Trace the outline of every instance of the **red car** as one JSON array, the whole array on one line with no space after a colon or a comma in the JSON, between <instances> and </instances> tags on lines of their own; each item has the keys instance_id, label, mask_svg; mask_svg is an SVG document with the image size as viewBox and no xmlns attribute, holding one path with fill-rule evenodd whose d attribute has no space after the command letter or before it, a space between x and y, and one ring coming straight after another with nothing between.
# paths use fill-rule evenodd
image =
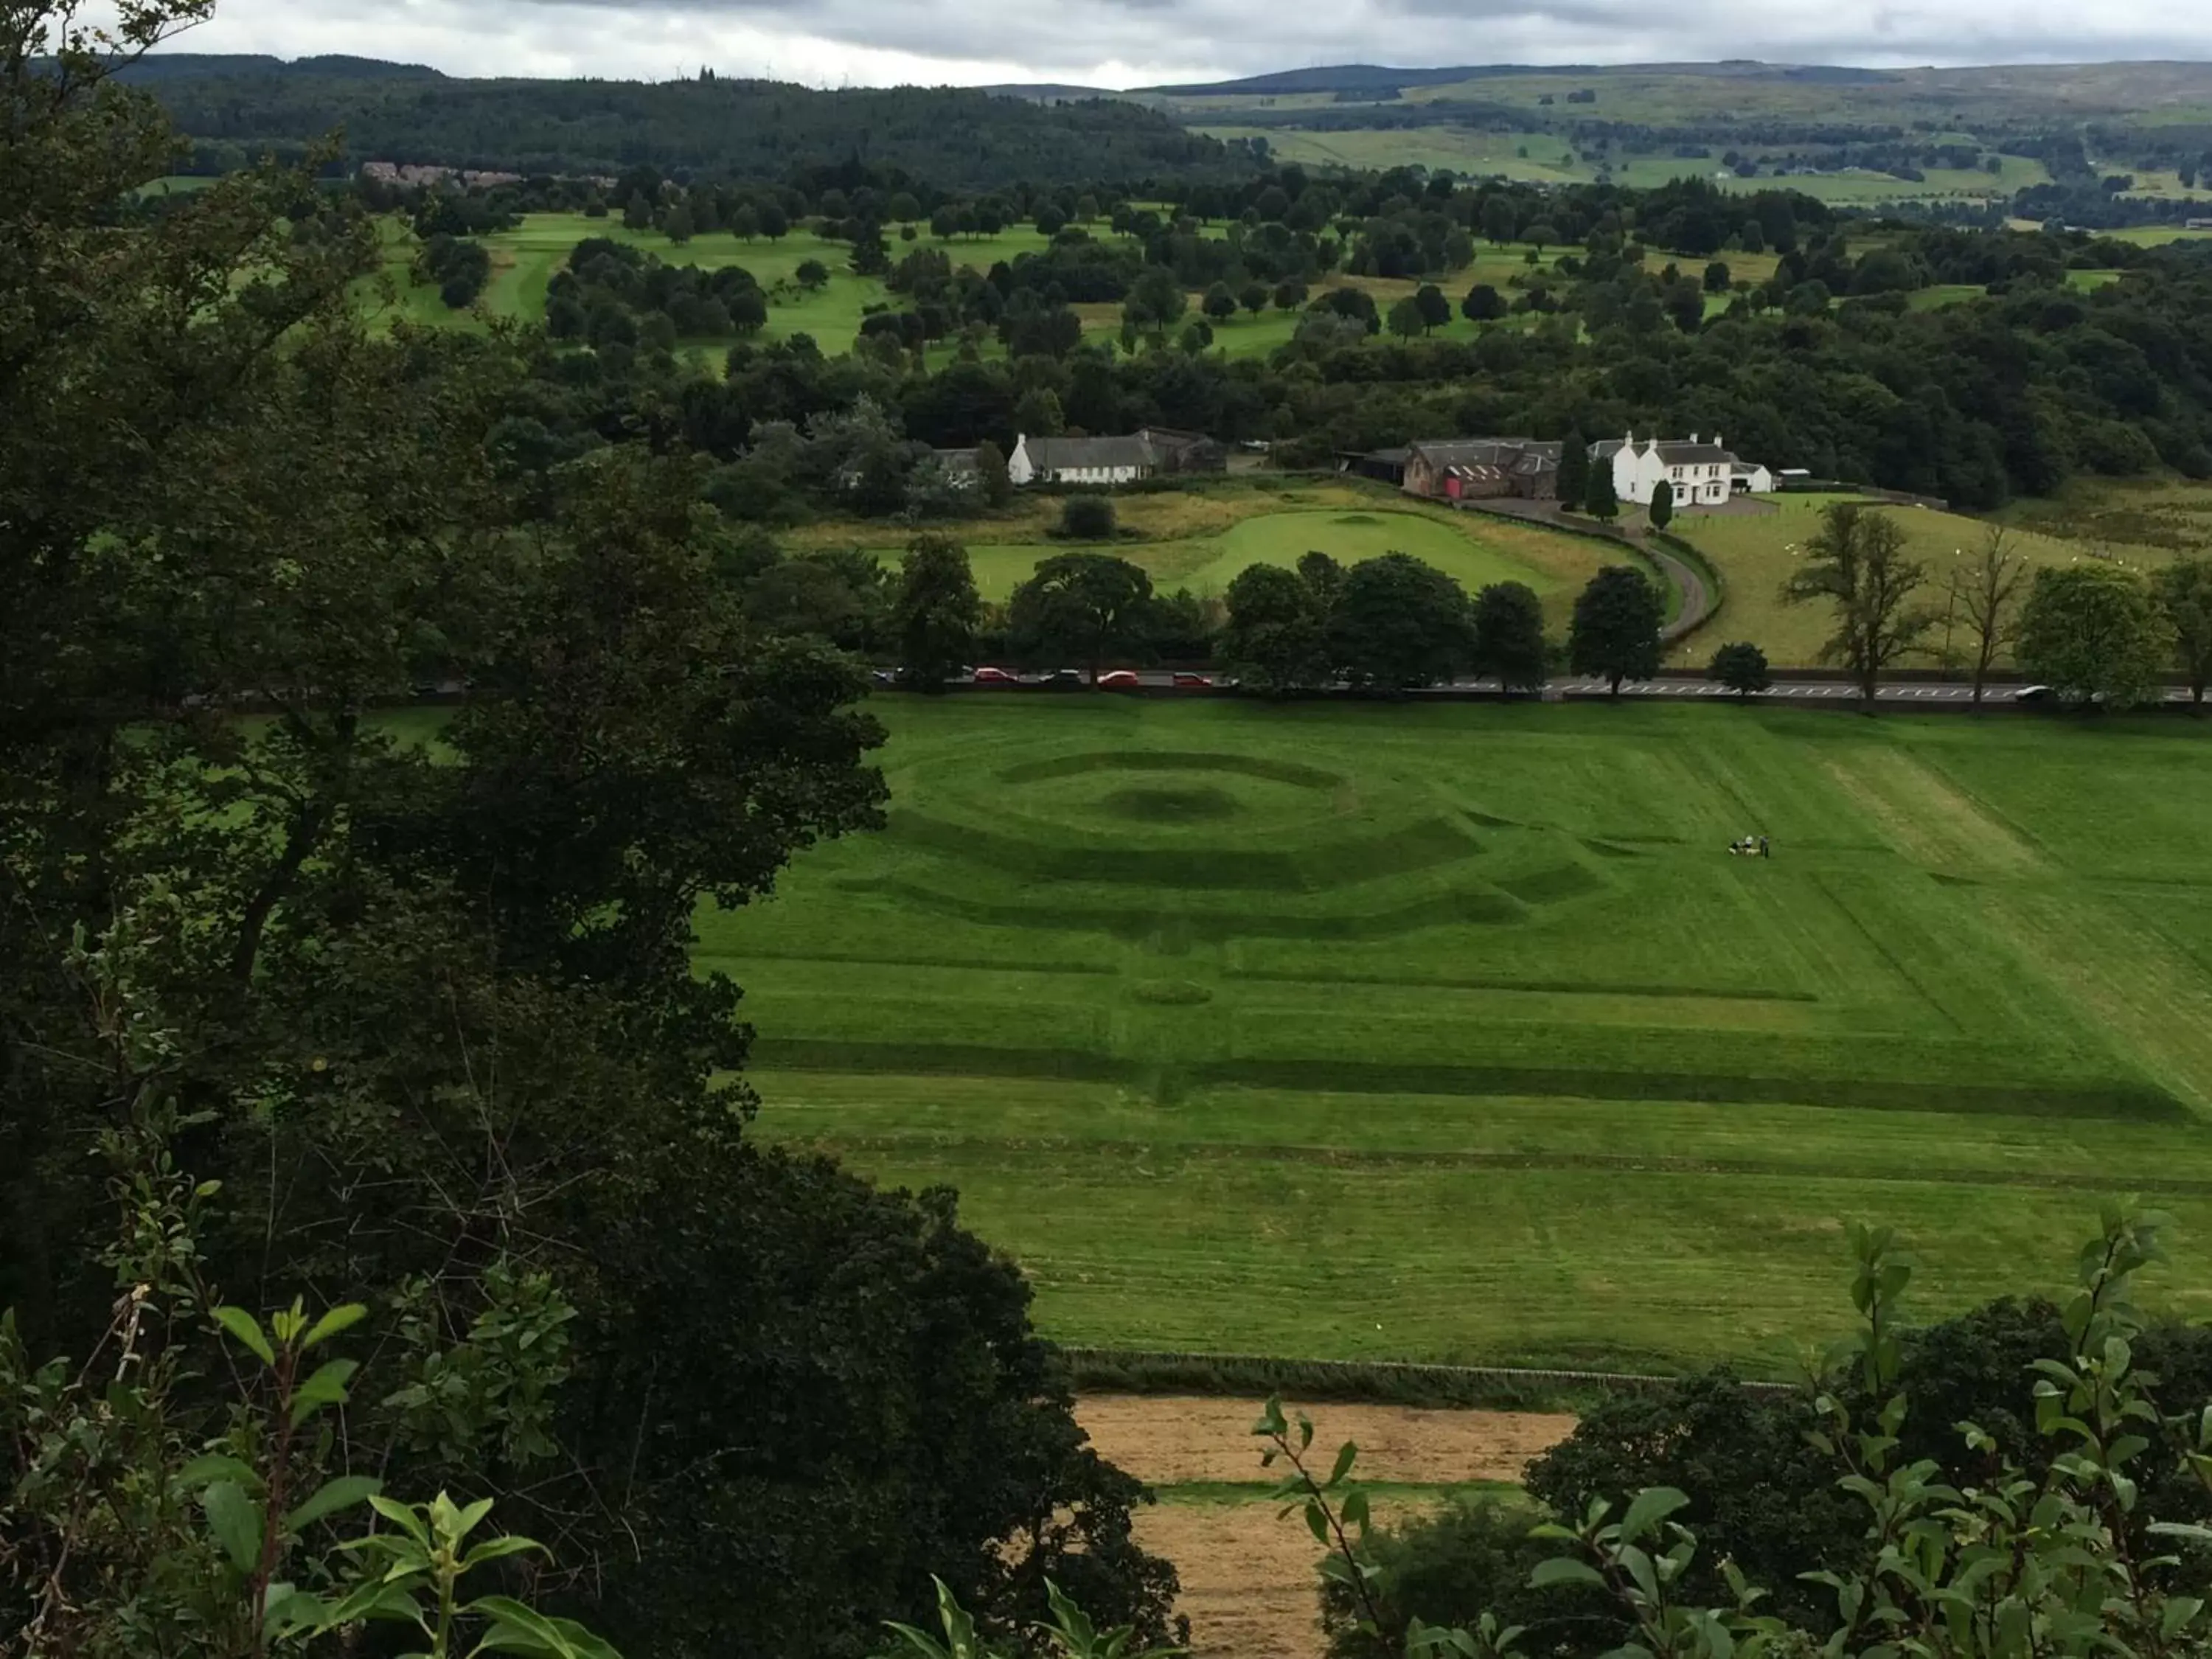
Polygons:
<instances>
[{"instance_id":1,"label":"red car","mask_svg":"<svg viewBox=\"0 0 2212 1659\"><path fill-rule=\"evenodd\" d=\"M1179 672L1173 674L1171 682L1174 689L1211 689L1216 684L1212 678L1205 674L1188 672Z\"/></svg>"},{"instance_id":2,"label":"red car","mask_svg":"<svg viewBox=\"0 0 2212 1659\"><path fill-rule=\"evenodd\" d=\"M1123 690L1139 689L1141 684L1139 675L1133 671L1123 669L1106 672L1098 676L1096 684L1099 690Z\"/></svg>"},{"instance_id":3,"label":"red car","mask_svg":"<svg viewBox=\"0 0 2212 1659\"><path fill-rule=\"evenodd\" d=\"M1010 685L1017 683L1016 677L1006 670L993 666L980 666L974 671L971 682L979 685Z\"/></svg>"}]
</instances>

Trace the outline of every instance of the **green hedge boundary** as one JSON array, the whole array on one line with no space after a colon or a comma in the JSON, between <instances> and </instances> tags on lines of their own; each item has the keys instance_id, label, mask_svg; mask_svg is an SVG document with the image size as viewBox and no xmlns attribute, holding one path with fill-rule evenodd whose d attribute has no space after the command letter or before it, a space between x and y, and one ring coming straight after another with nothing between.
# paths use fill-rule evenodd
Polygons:
<instances>
[{"instance_id":1,"label":"green hedge boundary","mask_svg":"<svg viewBox=\"0 0 2212 1659\"><path fill-rule=\"evenodd\" d=\"M1258 1401L1276 1395L1304 1401L1401 1405L1426 1408L1579 1412L1611 1395L1661 1390L1685 1379L1668 1375L1563 1369L1457 1366L1407 1362L1298 1359L1275 1357L1066 1346L1060 1349L1077 1392L1241 1396ZM1743 1384L1747 1389L1779 1394L1795 1391L1792 1383L1753 1381Z\"/></svg>"}]
</instances>

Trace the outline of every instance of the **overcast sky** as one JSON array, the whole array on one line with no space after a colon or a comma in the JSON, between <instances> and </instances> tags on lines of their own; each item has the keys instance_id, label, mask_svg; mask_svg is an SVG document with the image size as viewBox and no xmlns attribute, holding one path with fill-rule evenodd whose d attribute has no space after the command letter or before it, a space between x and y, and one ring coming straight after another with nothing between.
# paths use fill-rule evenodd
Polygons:
<instances>
[{"instance_id":1,"label":"overcast sky","mask_svg":"<svg viewBox=\"0 0 2212 1659\"><path fill-rule=\"evenodd\" d=\"M2212 9L2185 0L1352 0L1288 6L1244 0L219 0L216 19L176 42L179 50L306 54L343 52L430 64L453 74L665 79L699 69L827 85L1051 81L1121 88L1347 62L1406 64L1691 61L1732 58L1875 65L2212 58Z\"/></svg>"}]
</instances>

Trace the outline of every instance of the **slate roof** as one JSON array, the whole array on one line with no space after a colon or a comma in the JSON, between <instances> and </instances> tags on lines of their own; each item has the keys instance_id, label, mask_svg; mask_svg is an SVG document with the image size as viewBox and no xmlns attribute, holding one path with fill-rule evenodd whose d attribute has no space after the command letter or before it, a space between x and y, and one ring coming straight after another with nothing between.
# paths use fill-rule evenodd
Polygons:
<instances>
[{"instance_id":1,"label":"slate roof","mask_svg":"<svg viewBox=\"0 0 2212 1659\"><path fill-rule=\"evenodd\" d=\"M1405 452L1408 457L1419 453L1430 465L1443 471L1459 467L1485 466L1527 472L1556 468L1562 446L1556 442L1539 442L1523 438L1486 438L1415 442Z\"/></svg>"},{"instance_id":2,"label":"slate roof","mask_svg":"<svg viewBox=\"0 0 2212 1659\"><path fill-rule=\"evenodd\" d=\"M1737 462L1737 455L1717 444L1682 441L1639 440L1636 447L1640 454L1656 448L1662 463L1669 466ZM1609 459L1625 447L1624 441L1609 439L1591 443L1589 452L1594 459Z\"/></svg>"},{"instance_id":3,"label":"slate roof","mask_svg":"<svg viewBox=\"0 0 2212 1659\"><path fill-rule=\"evenodd\" d=\"M1109 436L1091 438L1026 438L1026 449L1033 465L1042 473L1051 474L1064 471L1082 470L1147 469L1158 465L1158 457L1152 445L1139 436Z\"/></svg>"}]
</instances>

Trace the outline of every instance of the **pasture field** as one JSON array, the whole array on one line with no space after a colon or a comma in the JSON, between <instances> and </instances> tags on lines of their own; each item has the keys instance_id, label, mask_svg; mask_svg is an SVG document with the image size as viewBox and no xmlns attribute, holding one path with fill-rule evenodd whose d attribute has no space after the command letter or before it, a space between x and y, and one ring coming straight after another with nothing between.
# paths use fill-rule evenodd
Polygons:
<instances>
[{"instance_id":1,"label":"pasture field","mask_svg":"<svg viewBox=\"0 0 2212 1659\"><path fill-rule=\"evenodd\" d=\"M2081 475L2070 480L2057 497L2016 501L1997 516L2021 527L2078 539L2094 546L2130 545L2142 549L2200 554L2212 550L2212 483L2175 478L2110 479Z\"/></svg>"},{"instance_id":2,"label":"pasture field","mask_svg":"<svg viewBox=\"0 0 2212 1659\"><path fill-rule=\"evenodd\" d=\"M1808 494L1771 496L1771 511L1749 514L1681 514L1670 529L1700 550L1721 573L1727 591L1722 612L1711 625L1677 647L1669 661L1675 667L1702 666L1723 640L1747 640L1759 645L1776 665L1812 666L1830 629L1830 615L1820 605L1786 605L1779 594L1801 556L1797 550L1817 530L1820 513L1835 497ZM1887 508L1905 529L1911 554L1929 567L1921 602L1944 608L1950 570L1979 550L1986 530L1982 520L1911 506ZM2038 530L2024 520L2016 526L2015 547L2034 566L2060 566L2088 556L2089 546L2138 568L2153 568L2172 559L2172 548L2115 538L2090 544ZM1910 666L1942 667L1947 659L1946 630L1939 624ZM1972 649L1969 631L1954 619L1948 648L1954 658Z\"/></svg>"},{"instance_id":3,"label":"pasture field","mask_svg":"<svg viewBox=\"0 0 2212 1659\"><path fill-rule=\"evenodd\" d=\"M1200 597L1218 597L1239 572L1255 562L1291 567L1308 550L1321 550L1348 565L1393 550L1409 553L1443 569L1472 592L1493 581L1522 580L1544 599L1550 625L1563 631L1576 593L1607 558L1607 550L1595 541L1475 514L1416 507L1392 491L1340 485L1241 489L1231 486L1186 496L1182 493L1120 497L1120 517L1137 538L1104 544L1053 541L1044 534L1060 503L1057 498L1026 498L1004 520L954 529L967 541L975 578L986 599L1005 601L1042 560L1070 551L1105 551L1141 565L1162 592L1185 587ZM902 547L881 544L883 525L813 527L801 534L804 544L866 546L888 563L899 558Z\"/></svg>"},{"instance_id":4,"label":"pasture field","mask_svg":"<svg viewBox=\"0 0 2212 1659\"><path fill-rule=\"evenodd\" d=\"M1801 1343L1841 1328L1844 1218L1894 1224L1924 1255L1927 1309L2058 1284L2102 1194L2148 1189L2183 1223L2159 1296L2184 1314L2212 1310L2212 883L2202 858L2212 756L2193 723L1884 718L1765 708L1310 703L957 695L883 700L889 827L808 853L769 902L700 917L698 964L744 985L763 1139L830 1149L891 1183L957 1187L967 1221L1023 1264L1047 1334L1083 1346L1326 1358L1670 1366L1723 1357L1786 1375ZM1771 861L1725 853L1747 830L1773 836Z\"/></svg>"},{"instance_id":5,"label":"pasture field","mask_svg":"<svg viewBox=\"0 0 2212 1659\"><path fill-rule=\"evenodd\" d=\"M1711 158L1650 154L1584 152L1565 137L1539 131L1504 131L1441 124L1433 126L1312 130L1279 126L1208 125L1194 129L1224 140L1264 137L1275 161L1311 167L1379 170L1405 165L1531 183L1594 183L1602 173L1624 188L1654 188L1680 178L1709 178L1726 190L1744 191L1786 187L1839 206L1947 198L1980 200L2010 196L2024 187L2050 181L2045 165L2027 156L2000 155L2000 171L1930 169L1918 181L1864 169L1775 176L1771 169L1782 157L1753 148L1747 152L1763 165L1759 176L1741 179ZM1407 102L1434 88L1409 89Z\"/></svg>"},{"instance_id":6,"label":"pasture field","mask_svg":"<svg viewBox=\"0 0 2212 1659\"><path fill-rule=\"evenodd\" d=\"M479 238L492 256L493 275L473 314L446 308L434 286L411 283L409 269L416 245L408 224L396 218L383 221L386 274L399 292L388 313L414 322L482 327L485 318L542 321L548 284L579 241L599 235L649 252L665 263L714 270L736 265L750 271L769 300L769 317L762 337L773 339L806 331L833 354L849 347L868 308L891 299L879 279L859 276L849 269L850 246L797 229L782 238L744 240L724 231L702 234L679 246L656 231L629 231L617 216L595 220L579 214L531 214L517 228ZM959 264L987 270L993 263L1045 246L1045 239L1026 226L990 237L962 237L940 244L923 228L915 244L902 243L896 227L888 232L894 260L910 246L941 247ZM808 259L818 260L830 274L827 283L810 294L795 281L799 266ZM364 304L375 307L379 300L364 290ZM731 340L695 343L726 348ZM1102 224L1097 234L1112 236Z\"/></svg>"},{"instance_id":7,"label":"pasture field","mask_svg":"<svg viewBox=\"0 0 2212 1659\"><path fill-rule=\"evenodd\" d=\"M480 237L492 258L492 277L476 306L462 312L447 307L434 284L415 283L410 267L418 246L408 223L393 216L379 222L384 256L381 275L356 285L358 304L374 319L481 329L490 320L542 321L548 284L579 241L599 235L649 252L667 264L712 270L737 265L752 273L769 301L769 319L759 337L774 340L806 332L830 356L849 349L870 310L902 303L878 278L858 276L849 269L850 246L797 228L782 239L746 240L717 231L676 245L658 231L629 231L617 218L592 219L580 214L532 214L516 228ZM963 236L940 242L921 225L915 242L902 241L896 225L886 231L893 260L916 247L942 249L957 267L988 271L994 264L1044 248L1048 241L1030 226L1013 227L991 237ZM1455 312L1437 337L1471 340L1481 327L1525 327L1526 317L1479 326L1456 313L1457 301L1476 283L1489 282L1504 290L1509 278L1527 271L1527 246L1483 244L1471 266L1443 282ZM1304 312L1271 309L1254 316L1240 311L1224 323L1214 323L1215 347L1231 358L1262 356L1289 342ZM1332 276L1313 285L1314 295L1344 285L1365 289L1382 312L1420 285L1415 281ZM1110 343L1121 334L1121 307L1106 305L1077 307L1090 339ZM682 342L714 370L738 336ZM1772 274L1773 256L1735 256L1730 269L1753 281ZM799 265L817 259L829 272L829 282L810 293L795 282ZM933 367L941 367L958 349L947 340L929 348ZM1187 316L1199 319L1200 294L1193 292ZM1100 240L1115 240L1103 222L1090 228ZM994 338L984 346L985 356L1003 350Z\"/></svg>"}]
</instances>

